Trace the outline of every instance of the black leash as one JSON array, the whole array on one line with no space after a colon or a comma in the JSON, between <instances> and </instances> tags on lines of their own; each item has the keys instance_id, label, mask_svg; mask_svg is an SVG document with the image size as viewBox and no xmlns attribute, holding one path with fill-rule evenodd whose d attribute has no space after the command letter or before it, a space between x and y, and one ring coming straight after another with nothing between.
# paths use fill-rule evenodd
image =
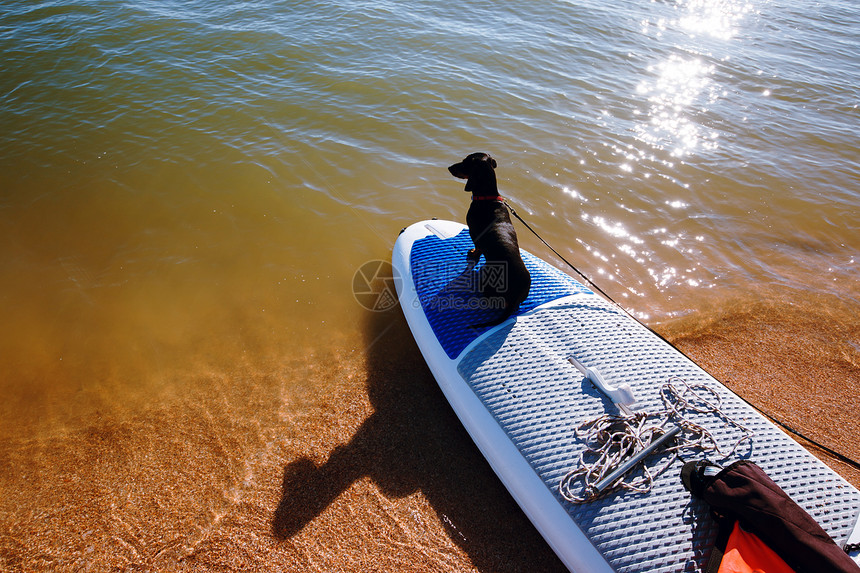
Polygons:
<instances>
[{"instance_id":1,"label":"black leash","mask_svg":"<svg viewBox=\"0 0 860 573\"><path fill-rule=\"evenodd\" d=\"M694 363L693 360L663 336L634 316L598 286L543 239L516 211L506 199L504 203L513 215L548 248L589 284L592 288L614 304L627 315ZM860 462L853 459L820 443L785 423L768 412L752 404L742 396L737 395L750 406L784 429L810 443L843 462L855 468L860 470Z\"/></svg>"},{"instance_id":2,"label":"black leash","mask_svg":"<svg viewBox=\"0 0 860 573\"><path fill-rule=\"evenodd\" d=\"M550 245L520 216L509 202L505 199L505 204L514 216L529 230L548 248L563 261L581 277L594 289L630 316L635 319L632 315L590 279L564 257Z\"/></svg>"}]
</instances>

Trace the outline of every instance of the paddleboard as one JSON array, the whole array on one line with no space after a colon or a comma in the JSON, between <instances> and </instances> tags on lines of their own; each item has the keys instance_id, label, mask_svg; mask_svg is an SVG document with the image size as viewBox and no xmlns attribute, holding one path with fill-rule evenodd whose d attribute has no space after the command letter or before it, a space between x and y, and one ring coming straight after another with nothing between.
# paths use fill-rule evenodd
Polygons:
<instances>
[{"instance_id":1,"label":"paddleboard","mask_svg":"<svg viewBox=\"0 0 860 573\"><path fill-rule=\"evenodd\" d=\"M481 273L483 258L476 265L466 257L473 245L465 225L449 221L426 220L405 228L395 242L392 257L395 283L403 313L426 362L462 424L514 499L564 564L574 572L673 572L703 569L717 532L706 505L690 496L679 479L682 459L655 478L648 494L621 489L587 503L572 503L559 492L560 480L576 465L585 446L575 431L584 422L611 411L614 406L568 359L600 372L611 387L627 383L636 398L635 409L661 409L660 389L670 378L708 386L721 400L723 414L753 432L754 436L736 455L754 460L841 545L859 540L860 492L672 346L616 306L560 270L523 250L522 257L533 278L530 293L515 315L495 327L474 328L502 313L494 302L479 294L482 281L504 279L492 272ZM717 442L728 444L738 440L737 427L711 419L704 421Z\"/></svg>"}]
</instances>

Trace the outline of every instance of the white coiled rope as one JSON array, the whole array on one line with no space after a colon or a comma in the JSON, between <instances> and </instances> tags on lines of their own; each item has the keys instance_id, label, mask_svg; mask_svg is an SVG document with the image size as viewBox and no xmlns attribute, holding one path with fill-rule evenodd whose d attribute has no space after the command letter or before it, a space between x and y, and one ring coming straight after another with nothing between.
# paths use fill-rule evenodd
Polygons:
<instances>
[{"instance_id":1,"label":"white coiled rope","mask_svg":"<svg viewBox=\"0 0 860 573\"><path fill-rule=\"evenodd\" d=\"M685 452L701 455L712 453L722 460L734 456L742 443L751 441L753 433L723 413L720 395L706 384L689 384L681 377L671 377L659 390L664 409L648 412L634 412L630 415L618 414L606 414L585 422L576 429L576 436L585 442L586 448L580 455L578 465L561 479L558 489L563 498L573 503L590 502L612 492L623 489L645 494L651 490L654 480ZM661 449L660 458L669 455L669 459L652 469L643 461L639 472L632 472L609 487L599 490L596 486L615 469L669 431L674 426L680 427L681 431L673 442ZM740 432L740 436L728 451L722 450L710 431L690 419L690 414L718 416L725 424Z\"/></svg>"}]
</instances>

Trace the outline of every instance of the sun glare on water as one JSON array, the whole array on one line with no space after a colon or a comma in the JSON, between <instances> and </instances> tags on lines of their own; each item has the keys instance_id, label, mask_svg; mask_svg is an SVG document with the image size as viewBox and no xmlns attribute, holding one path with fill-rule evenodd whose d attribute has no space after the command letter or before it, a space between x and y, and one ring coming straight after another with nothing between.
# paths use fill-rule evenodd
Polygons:
<instances>
[{"instance_id":1,"label":"sun glare on water","mask_svg":"<svg viewBox=\"0 0 860 573\"><path fill-rule=\"evenodd\" d=\"M691 34L696 35L705 35L725 40L729 40L735 36L739 21L749 13L753 11L752 5L748 3L729 0L691 0L681 3L686 12L679 20L680 26Z\"/></svg>"}]
</instances>

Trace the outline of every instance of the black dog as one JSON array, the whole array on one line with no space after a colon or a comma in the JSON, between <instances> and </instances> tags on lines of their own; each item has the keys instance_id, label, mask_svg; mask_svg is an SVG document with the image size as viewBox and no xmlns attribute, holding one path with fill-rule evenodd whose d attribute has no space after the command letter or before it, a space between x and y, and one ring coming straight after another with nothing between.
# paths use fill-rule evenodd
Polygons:
<instances>
[{"instance_id":1,"label":"black dog","mask_svg":"<svg viewBox=\"0 0 860 573\"><path fill-rule=\"evenodd\" d=\"M475 246L469 253L469 259L476 263L482 254L486 257L480 280L484 296L504 300L504 313L498 319L473 326L477 328L498 325L512 315L528 295L531 283L531 277L521 257L516 233L503 199L499 196L495 174L496 161L486 153L472 153L462 161L447 168L453 176L467 180L465 191L472 191L472 200L466 219L470 235Z\"/></svg>"}]
</instances>

